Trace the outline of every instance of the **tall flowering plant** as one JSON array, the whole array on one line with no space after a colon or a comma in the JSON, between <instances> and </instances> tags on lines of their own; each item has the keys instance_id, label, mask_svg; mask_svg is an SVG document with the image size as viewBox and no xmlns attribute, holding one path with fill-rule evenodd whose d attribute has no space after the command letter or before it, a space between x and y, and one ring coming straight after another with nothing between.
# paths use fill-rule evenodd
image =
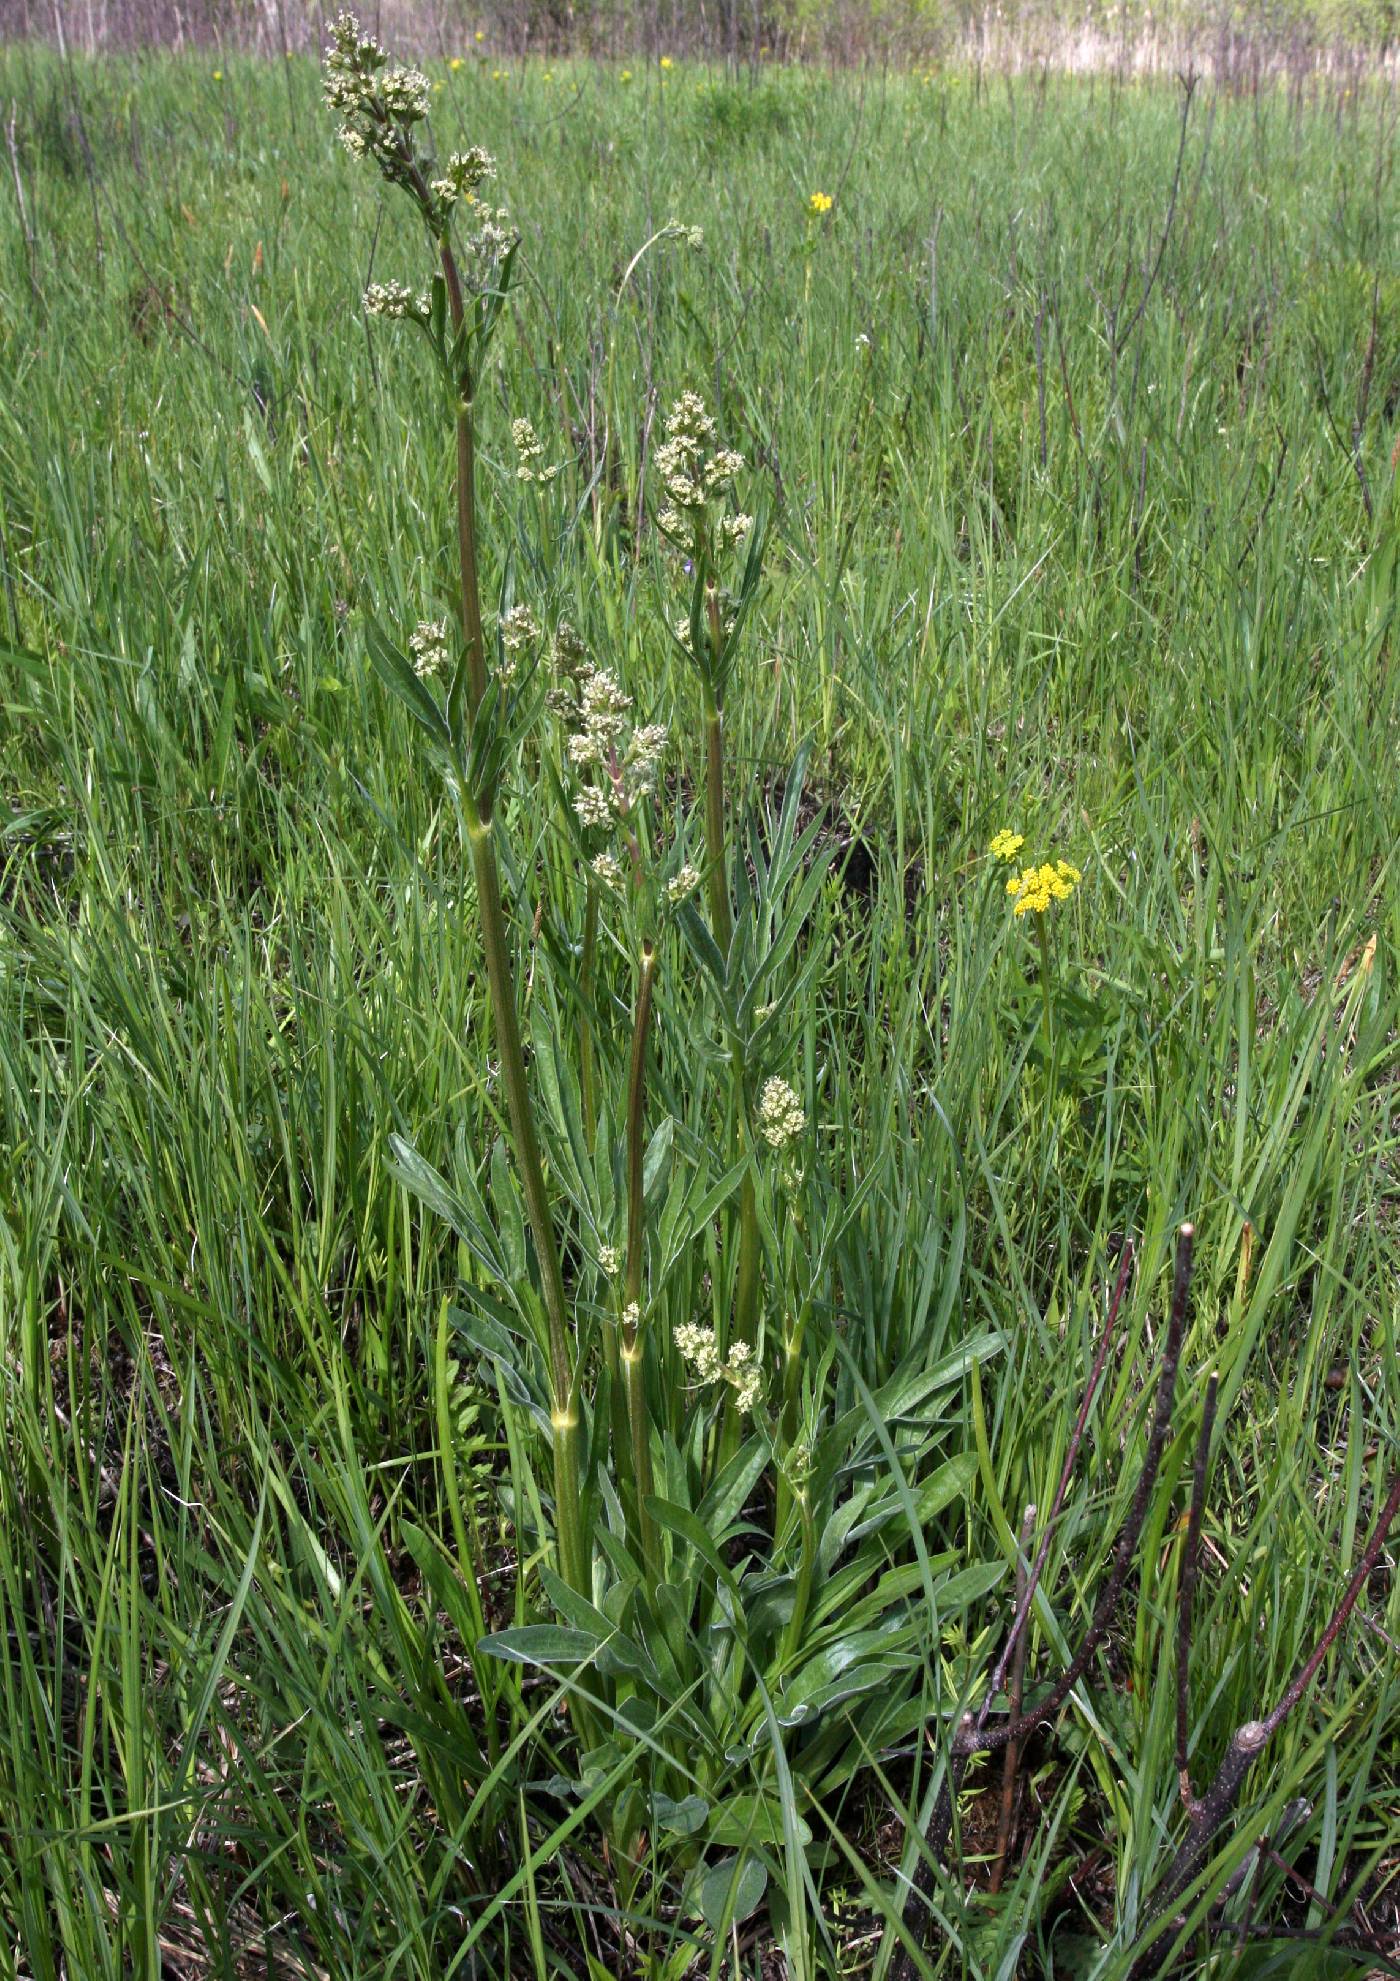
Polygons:
<instances>
[{"instance_id":1,"label":"tall flowering plant","mask_svg":"<svg viewBox=\"0 0 1400 1981\"><path fill-rule=\"evenodd\" d=\"M824 959L810 939L832 855L817 818L802 828L800 762L775 800L737 807L728 790L726 719L744 633L759 594L767 530L738 497L747 465L694 392L672 400L646 489L661 555L667 631L697 684L704 745L695 830L682 776L667 777L668 730L644 705L644 684L544 606L507 597L487 612L478 544L476 422L483 368L512 287L519 236L490 194L496 163L476 146L437 160L428 127L429 85L341 15L326 54L326 93L346 149L415 207L432 256L425 284L385 278L365 292L365 312L426 338L455 444L457 588L450 609L429 598L402 640L371 620L365 631L371 663L411 713L443 775L472 874L509 1150L530 1244L519 1232L505 1160L489 1158L489 1205L469 1174L450 1185L400 1140L395 1172L463 1237L472 1309L457 1324L499 1383L522 1565L521 1620L492 1634L469 1597L473 1662L543 1665L569 1687L577 1787L600 1809L624 1901L650 1861L674 1869L706 1919L761 1896L776 1818L767 1756L788 1751L819 1780L828 1747L799 1735L839 1701L875 1745L915 1712L925 1615L887 1567L886 1530L906 1516L908 1489L880 1478L885 1417L900 1417L903 1459L915 1469L936 1451L936 1411L925 1403L995 1342L974 1340L930 1370L926 1357L857 1409L835 1373L839 1348L828 1328L819 1355L803 1353L812 1320L835 1311L838 1262L867 1197L822 1173L815 1096L792 1077L792 1019ZM532 955L528 1051L523 1029L522 937L502 886L517 767L528 757L548 798L541 843L564 852L563 917ZM522 501L544 500L568 466L523 415L509 429ZM921 1480L918 1506L928 1515L967 1486L961 1460ZM648 1096L663 1052L669 1113L654 1121ZM540 1490L533 1459L540 1433L548 1439L553 1487ZM692 968L663 975L664 954L679 941ZM793 1972L807 1972L794 1922Z\"/></svg>"}]
</instances>

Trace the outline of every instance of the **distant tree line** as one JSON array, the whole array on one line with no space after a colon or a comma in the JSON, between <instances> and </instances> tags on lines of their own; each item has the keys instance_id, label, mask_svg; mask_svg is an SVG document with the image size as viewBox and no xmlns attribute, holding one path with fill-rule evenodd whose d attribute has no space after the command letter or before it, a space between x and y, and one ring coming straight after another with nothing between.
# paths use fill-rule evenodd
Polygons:
<instances>
[{"instance_id":1,"label":"distant tree line","mask_svg":"<svg viewBox=\"0 0 1400 1981\"><path fill-rule=\"evenodd\" d=\"M1400 0L1097 0L990 0L693 0L359 0L360 15L396 44L429 56L456 52L647 57L664 53L744 64L791 60L843 63L968 59L989 66L1174 68L1185 59L1225 76L1384 61L1396 51ZM276 55L319 49L337 0L29 0L0 0L0 39L48 39L79 53L105 47L223 46Z\"/></svg>"}]
</instances>

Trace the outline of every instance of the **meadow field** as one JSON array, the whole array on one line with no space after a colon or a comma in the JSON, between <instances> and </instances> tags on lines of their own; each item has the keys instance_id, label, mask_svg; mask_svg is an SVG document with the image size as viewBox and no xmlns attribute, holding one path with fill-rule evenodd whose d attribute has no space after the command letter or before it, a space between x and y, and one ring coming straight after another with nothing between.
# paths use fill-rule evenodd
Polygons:
<instances>
[{"instance_id":1,"label":"meadow field","mask_svg":"<svg viewBox=\"0 0 1400 1981\"><path fill-rule=\"evenodd\" d=\"M349 157L311 59L0 52L0 1971L43 1981L218 1977L1084 1981L1400 1973L1400 1595L1395 1574L1400 1282L1400 672L1397 668L1400 205L1389 85L1224 88L1172 79L505 59L467 41L405 83L391 132L348 54ZM422 215L461 229L462 316Z\"/></svg>"}]
</instances>

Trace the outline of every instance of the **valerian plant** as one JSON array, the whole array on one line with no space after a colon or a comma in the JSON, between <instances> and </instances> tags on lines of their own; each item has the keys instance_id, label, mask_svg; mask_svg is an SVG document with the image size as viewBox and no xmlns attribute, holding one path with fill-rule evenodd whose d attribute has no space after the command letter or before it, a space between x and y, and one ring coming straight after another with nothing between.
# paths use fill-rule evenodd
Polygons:
<instances>
[{"instance_id":1,"label":"valerian plant","mask_svg":"<svg viewBox=\"0 0 1400 1981\"><path fill-rule=\"evenodd\" d=\"M481 375L512 284L520 237L487 195L496 165L480 148L433 159L426 85L342 15L326 58L326 92L346 145L416 207L435 262L425 288L384 280L366 292L364 309L426 338L455 440L458 587L454 620L429 601L403 641L372 621L366 635L376 670L408 707L444 777L472 869L506 1121L525 1225L515 1234L509 1178L493 1158L488 1197L470 1176L447 1184L403 1141L394 1148L399 1176L457 1227L473 1259L459 1333L497 1374L519 1450L548 1427L552 1490L514 1494L516 1522L540 1547L539 1588L556 1622L476 1635L472 1654L540 1664L568 1676L580 1790L596 1793L623 1880L644 1856L692 1867L691 1897L705 1915L752 1910L781 1851L798 1847L794 1769L812 1790L850 1777L852 1720L874 1746L913 1727L932 1616L947 1617L1001 1571L947 1590L949 1556L889 1572L893 1532L914 1513L927 1521L968 1491L972 1460L939 1461L936 1399L999 1340L985 1334L945 1352L938 1337L873 1394L847 1371L830 1340L807 1359L810 1323L833 1312L838 1256L861 1213L868 1186L837 1186L820 1159L817 1098L792 1064L793 1015L825 961L802 937L831 878L818 820L802 824L800 763L772 805L736 805L726 761L725 715L761 583L767 524L737 499L746 464L694 392L675 396L650 472L651 514L672 599L666 631L697 682L703 743L697 820L665 770L669 733L614 656L600 654L543 599L567 577L543 571L540 602L484 607L475 484ZM528 754L553 792L552 857L571 875L578 920L532 956L532 1023L527 1040L507 831L513 770ZM523 495L550 490L564 464L530 421L517 416L509 433ZM660 1010L668 944L690 963L690 999ZM886 1421L897 1420L914 1489L885 1471ZM666 1052L664 1112L649 1104L659 1030ZM847 1725L823 1730L838 1700Z\"/></svg>"},{"instance_id":2,"label":"valerian plant","mask_svg":"<svg viewBox=\"0 0 1400 1981\"><path fill-rule=\"evenodd\" d=\"M464 1244L462 1307L450 1310L437 1341L440 1457L451 1477L454 1414L446 1405L446 1320L499 1394L511 1477L508 1503L533 1606L511 1629L489 1631L477 1582L480 1551L448 1484L464 1601L420 1534L419 1565L476 1667L484 1733L471 1792L489 1798L505 1777L487 1674L515 1664L558 1676L569 1703L551 1793L582 1798L604 1827L619 1900L672 1930L682 1914L721 1930L754 1911L776 1873L787 1899L772 1916L794 1976L815 1972L809 1910L800 1902L814 1829L871 1759L934 1754L933 1786L885 1914L909 1974L947 1878L962 1775L981 1755L1004 1750L1007 1809L1017 1753L1087 1672L1124 1592L1172 1438L1170 1416L1186 1333L1192 1235L1180 1247L1156 1398L1120 1429L1128 1475L1136 1479L1092 1621L1038 1706L1019 1713L1024 1635L1126 1285L1131 1247L1036 1560L1021 1561L1016 1615L986 1684L991 1635L976 1606L1006 1574L930 1541L980 1478L994 1495L975 1385L977 1451L943 1401L979 1365L1003 1352L1000 1331L958 1332L952 1293L935 1304L936 1246L922 1267L901 1355L861 1359L846 1290L868 1278L871 1246L898 1260L907 1209L841 1152L822 1117L828 1089L808 1013L833 958L811 936L834 881L819 812L803 822L803 762L770 791L737 799L725 728L740 686L770 532L740 501L748 465L691 390L665 413L647 487L669 641L697 689L702 746L691 766L667 764L684 712L656 709L656 685L577 630L557 602L585 589L567 566L566 531L540 528L527 558L534 598L518 599L510 558L494 610L484 602L476 481L480 384L513 284L521 236L490 198L496 162L481 148L433 152L423 74L395 65L347 14L335 24L325 78L347 152L370 163L417 212L432 257L423 287L387 278L364 295L366 315L411 327L427 341L455 473L456 578L450 613L434 598L400 637L371 620L368 652L444 779L473 881L507 1142L450 1182L395 1139L398 1178L451 1224ZM1298 1704L1348 1610L1270 1719L1240 1729L1237 1758L1200 1801L1151 1931L1164 1943L1177 1905L1271 1728ZM1046 1054L1053 1081L1048 922L1082 878L1066 861L1024 867L1006 884L1039 939ZM509 426L510 480L559 518L571 475L566 452L521 414ZM529 867L550 865L553 909L529 905ZM1200 1432L1194 1549L1215 1391ZM1400 1498L1392 1493L1367 1559L1374 1566ZM1011 863L1025 843L999 832L991 851ZM1006 1712L987 1725L1004 1677L1013 1673ZM1022 1519L1023 1555L1036 1531L1034 1507Z\"/></svg>"}]
</instances>

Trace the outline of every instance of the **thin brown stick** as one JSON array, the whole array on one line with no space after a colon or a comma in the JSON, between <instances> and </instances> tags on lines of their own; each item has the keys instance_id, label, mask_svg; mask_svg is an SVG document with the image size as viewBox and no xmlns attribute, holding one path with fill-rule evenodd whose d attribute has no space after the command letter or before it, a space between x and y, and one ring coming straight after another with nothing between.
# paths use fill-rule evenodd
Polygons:
<instances>
[{"instance_id":1,"label":"thin brown stick","mask_svg":"<svg viewBox=\"0 0 1400 1981\"><path fill-rule=\"evenodd\" d=\"M1367 1581L1377 1565L1391 1525L1400 1509L1400 1472L1397 1471L1368 1544L1349 1585L1317 1645L1263 1724L1266 1737L1270 1737L1294 1710L1308 1689L1354 1608Z\"/></svg>"},{"instance_id":2,"label":"thin brown stick","mask_svg":"<svg viewBox=\"0 0 1400 1981\"><path fill-rule=\"evenodd\" d=\"M1181 1568L1177 1641L1177 1733L1176 1764L1181 1800L1188 1813L1194 1808L1188 1762L1189 1665L1195 1588L1198 1574L1199 1548L1211 1443L1217 1403L1219 1374L1214 1370L1209 1378L1194 1463L1192 1499Z\"/></svg>"},{"instance_id":3,"label":"thin brown stick","mask_svg":"<svg viewBox=\"0 0 1400 1981\"><path fill-rule=\"evenodd\" d=\"M1054 1715L1085 1671L1108 1626L1124 1586L1170 1433L1170 1414L1183 1337L1191 1280L1194 1233L1192 1225L1183 1223L1178 1234L1173 1292L1161 1370L1142 1470L1129 1514L1121 1531L1110 1574L1080 1648L1063 1675L1030 1712L1009 1716L1005 1723L989 1730L978 1726L967 1713L949 1743L944 1779L936 1799L919 1862L904 1909L903 1923L917 1945L923 1946L928 1920L917 1904L933 1892L937 1863L945 1853L952 1830L957 1797L969 1757L1020 1743L1039 1725ZM920 1965L902 1948L890 1970L890 1981L917 1981Z\"/></svg>"},{"instance_id":4,"label":"thin brown stick","mask_svg":"<svg viewBox=\"0 0 1400 1981\"><path fill-rule=\"evenodd\" d=\"M985 1724L993 1697L1000 1691L1008 1667L1026 1627L1034 1597L1045 1566L1054 1529L1061 1512L1094 1398L1101 1380L1135 1254L1131 1239L1125 1238L1119 1272L1101 1341L1065 1456L1061 1474L1033 1568L1025 1582L1003 1650L993 1673L976 1724L979 1729Z\"/></svg>"},{"instance_id":5,"label":"thin brown stick","mask_svg":"<svg viewBox=\"0 0 1400 1981\"><path fill-rule=\"evenodd\" d=\"M1012 1742L1006 1748L1004 1757L996 1852L989 1883L993 1896L1000 1891L1012 1840L1017 1774L1020 1756L1020 1743ZM1012 1719L1018 1718L1022 1711L1024 1674L1029 1637L1024 1630L1016 1640L1008 1692L1008 1708ZM1034 1528L1036 1509L1033 1503L1024 1510L1018 1554L1016 1583L1018 1609L1025 1598L1029 1579L1028 1552Z\"/></svg>"},{"instance_id":6,"label":"thin brown stick","mask_svg":"<svg viewBox=\"0 0 1400 1981\"><path fill-rule=\"evenodd\" d=\"M1194 1229L1185 1223L1179 1231L1172 1304L1146 1453L1131 1509L1119 1536L1111 1570L1083 1640L1068 1667L1040 1702L1017 1720L1009 1720L998 1727L955 1736L954 1752L963 1756L1000 1749L1056 1714L1088 1667L1094 1653L1106 1633L1121 1594L1143 1525L1170 1434L1170 1417L1191 1281Z\"/></svg>"},{"instance_id":7,"label":"thin brown stick","mask_svg":"<svg viewBox=\"0 0 1400 1981\"><path fill-rule=\"evenodd\" d=\"M1264 1719L1248 1721L1237 1729L1216 1776L1203 1796L1192 1803L1187 1831L1163 1883L1151 1918L1155 1937L1130 1970L1130 1981L1149 1981L1161 1972L1173 1939L1167 1920L1177 1901L1196 1874L1214 1836L1233 1807L1247 1773L1274 1734L1302 1700L1354 1608L1367 1581L1379 1561L1389 1531L1400 1509L1400 1475L1397 1471L1360 1562L1316 1646L1273 1709Z\"/></svg>"}]
</instances>

